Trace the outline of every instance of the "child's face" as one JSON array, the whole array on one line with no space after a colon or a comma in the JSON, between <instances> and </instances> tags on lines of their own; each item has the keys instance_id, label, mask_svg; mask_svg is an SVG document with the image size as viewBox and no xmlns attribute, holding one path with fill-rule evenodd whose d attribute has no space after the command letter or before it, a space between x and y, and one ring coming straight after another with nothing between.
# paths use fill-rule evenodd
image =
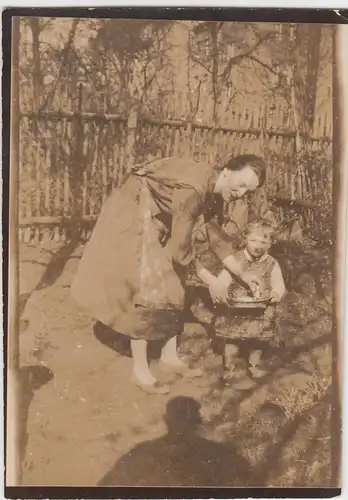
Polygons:
<instances>
[{"instance_id":1,"label":"child's face","mask_svg":"<svg viewBox=\"0 0 348 500\"><path fill-rule=\"evenodd\" d=\"M250 233L246 237L246 248L250 255L255 258L259 258L267 252L270 248L272 243L271 236L266 233L261 229L256 229Z\"/></svg>"}]
</instances>

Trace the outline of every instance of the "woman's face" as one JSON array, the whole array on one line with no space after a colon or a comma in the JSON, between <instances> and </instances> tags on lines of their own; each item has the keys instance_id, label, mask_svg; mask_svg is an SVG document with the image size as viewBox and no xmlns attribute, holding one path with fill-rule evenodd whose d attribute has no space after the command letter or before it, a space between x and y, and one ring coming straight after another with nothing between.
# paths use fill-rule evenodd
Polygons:
<instances>
[{"instance_id":1,"label":"woman's face","mask_svg":"<svg viewBox=\"0 0 348 500\"><path fill-rule=\"evenodd\" d=\"M242 198L247 192L254 191L258 187L259 179L257 175L251 167L245 166L244 168L238 171L233 171L226 169L223 170L218 181L219 188L218 190L221 194L224 201L228 203L235 199Z\"/></svg>"}]
</instances>

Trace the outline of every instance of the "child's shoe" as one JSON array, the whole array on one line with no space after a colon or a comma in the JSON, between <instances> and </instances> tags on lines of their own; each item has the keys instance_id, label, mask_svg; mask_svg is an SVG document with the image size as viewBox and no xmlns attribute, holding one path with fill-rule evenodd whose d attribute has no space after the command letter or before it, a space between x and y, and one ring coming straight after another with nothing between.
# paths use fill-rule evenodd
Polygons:
<instances>
[{"instance_id":1,"label":"child's shoe","mask_svg":"<svg viewBox=\"0 0 348 500\"><path fill-rule=\"evenodd\" d=\"M266 376L269 373L261 368L259 367L261 366L256 366L250 365L249 368L249 370L254 380L255 379L260 379Z\"/></svg>"},{"instance_id":2,"label":"child's shoe","mask_svg":"<svg viewBox=\"0 0 348 500\"><path fill-rule=\"evenodd\" d=\"M249 360L249 371L254 379L258 379L262 378L267 375L267 371L263 368L264 363L263 365L261 358L262 354L262 350L255 350L250 353Z\"/></svg>"},{"instance_id":3,"label":"child's shoe","mask_svg":"<svg viewBox=\"0 0 348 500\"><path fill-rule=\"evenodd\" d=\"M226 383L236 390L248 390L254 387L255 383L248 375L245 365L241 363L237 363L233 366L229 365L225 378Z\"/></svg>"}]
</instances>

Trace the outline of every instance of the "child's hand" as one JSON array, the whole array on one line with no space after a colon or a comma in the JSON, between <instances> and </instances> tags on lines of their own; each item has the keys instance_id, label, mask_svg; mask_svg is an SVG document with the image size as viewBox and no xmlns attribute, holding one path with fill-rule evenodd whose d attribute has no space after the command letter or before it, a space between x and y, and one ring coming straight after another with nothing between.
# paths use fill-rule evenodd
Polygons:
<instances>
[{"instance_id":1,"label":"child's hand","mask_svg":"<svg viewBox=\"0 0 348 500\"><path fill-rule=\"evenodd\" d=\"M254 297L259 298L259 296L261 285L260 280L258 277L247 271L240 276L241 280L248 286Z\"/></svg>"},{"instance_id":2,"label":"child's hand","mask_svg":"<svg viewBox=\"0 0 348 500\"><path fill-rule=\"evenodd\" d=\"M272 325L272 318L265 316L263 319L263 328L264 330L268 330L271 329Z\"/></svg>"},{"instance_id":3,"label":"child's hand","mask_svg":"<svg viewBox=\"0 0 348 500\"><path fill-rule=\"evenodd\" d=\"M276 303L280 302L281 298L281 297L278 292L272 291L271 294L271 303Z\"/></svg>"}]
</instances>

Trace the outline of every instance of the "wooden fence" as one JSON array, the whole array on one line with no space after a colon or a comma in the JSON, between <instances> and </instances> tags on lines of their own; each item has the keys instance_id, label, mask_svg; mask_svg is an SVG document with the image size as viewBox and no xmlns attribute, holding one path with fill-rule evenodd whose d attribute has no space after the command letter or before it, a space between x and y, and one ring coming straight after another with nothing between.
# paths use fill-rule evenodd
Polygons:
<instances>
[{"instance_id":1,"label":"wooden fence","mask_svg":"<svg viewBox=\"0 0 348 500\"><path fill-rule=\"evenodd\" d=\"M91 226L97 217L103 202L113 187L118 185L132 163L147 160L152 157L177 156L212 162L220 161L228 156L247 152L262 155L268 161L269 167L267 185L271 196L280 195L283 199L296 200L312 214L306 223L313 226L315 218L313 212L331 215L332 193L332 162L331 153L332 139L324 121L320 136L305 138L311 154L305 159L303 169L299 171L296 156L296 132L281 124L276 127L269 123L267 109L237 117L233 126L217 128L211 125L181 120L159 120L143 116L139 118L134 114L127 117L121 115L100 113L57 111L37 113L23 112L20 119L20 154L19 235L21 241L69 240L71 230L80 226L83 238L88 236Z\"/></svg>"}]
</instances>

